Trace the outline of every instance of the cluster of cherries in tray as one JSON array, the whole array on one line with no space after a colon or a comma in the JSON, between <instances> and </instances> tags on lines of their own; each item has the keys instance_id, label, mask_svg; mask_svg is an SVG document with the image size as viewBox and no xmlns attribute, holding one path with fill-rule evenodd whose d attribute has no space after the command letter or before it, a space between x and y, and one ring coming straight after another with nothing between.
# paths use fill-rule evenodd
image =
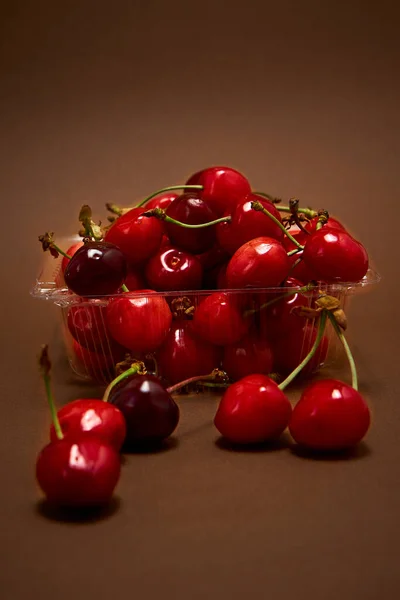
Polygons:
<instances>
[{"instance_id":1,"label":"cluster of cherries in tray","mask_svg":"<svg viewBox=\"0 0 400 600\"><path fill-rule=\"evenodd\" d=\"M52 434L54 439L40 455L37 466L38 481L50 500L65 505L102 504L112 493L119 477L118 451L161 442L171 435L179 423L179 407L171 395L181 387L197 381L225 388L214 421L219 432L233 444L263 443L280 435L288 425L295 442L313 450L340 450L356 445L369 429L370 415L366 403L358 392L355 365L343 333L345 318L338 299L321 291L325 285L357 283L366 276L369 264L366 250L341 224L325 212L299 207L297 199L284 206L265 194L252 192L248 179L229 167L212 167L194 174L177 192L174 185L147 198L135 208L123 209L110 205L112 224L102 229L93 222L87 206L81 217L83 241L63 252L50 237L40 236L46 250L64 254L58 281L71 291L71 302L66 318L76 358L93 378L109 383L103 399L79 400L64 407L55 418ZM313 373L324 361L329 347L324 328L328 320L344 346L352 368L352 386L333 379L317 381L307 387L293 410L283 390L295 377Z\"/></svg>"}]
</instances>

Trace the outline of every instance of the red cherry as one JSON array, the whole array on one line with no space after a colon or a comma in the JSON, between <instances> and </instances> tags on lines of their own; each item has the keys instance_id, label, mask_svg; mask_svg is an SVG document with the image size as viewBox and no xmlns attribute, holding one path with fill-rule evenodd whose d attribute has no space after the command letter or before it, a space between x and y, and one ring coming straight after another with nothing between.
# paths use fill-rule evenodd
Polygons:
<instances>
[{"instance_id":1,"label":"red cherry","mask_svg":"<svg viewBox=\"0 0 400 600\"><path fill-rule=\"evenodd\" d=\"M118 451L119 451L124 441L126 433L126 425L125 420L122 414L116 407L109 403L99 399L77 399L67 404L59 410L57 414L64 438L69 439L75 439L86 433L92 435L108 443ZM53 424L50 430L50 439L54 442L58 439Z\"/></svg>"},{"instance_id":2,"label":"red cherry","mask_svg":"<svg viewBox=\"0 0 400 600\"><path fill-rule=\"evenodd\" d=\"M125 284L129 291L134 291L146 288L144 276L139 268L133 266L129 266L127 276L125 280Z\"/></svg>"},{"instance_id":3,"label":"red cherry","mask_svg":"<svg viewBox=\"0 0 400 600\"><path fill-rule=\"evenodd\" d=\"M367 272L369 264L368 261L368 255L361 243L357 241L346 232L336 229L331 229L327 226L323 226L320 230L316 231L308 237L303 254L303 259L308 267L316 274L317 278L325 282L356 282L361 280Z\"/></svg>"},{"instance_id":4,"label":"red cherry","mask_svg":"<svg viewBox=\"0 0 400 600\"><path fill-rule=\"evenodd\" d=\"M187 184L190 185L194 184L203 185L204 189L199 192L200 196L211 208L217 216L222 215L227 210L230 215L236 205L240 200L251 192L251 186L247 179L239 172L229 167L220 167L216 166L205 169L194 174L188 179Z\"/></svg>"},{"instance_id":5,"label":"red cherry","mask_svg":"<svg viewBox=\"0 0 400 600\"><path fill-rule=\"evenodd\" d=\"M174 323L164 343L157 353L156 358L160 374L164 376L171 384L174 384L196 376L209 374L214 369L219 367L221 350L216 346L198 339L193 334L193 321L181 320Z\"/></svg>"},{"instance_id":6,"label":"red cherry","mask_svg":"<svg viewBox=\"0 0 400 600\"><path fill-rule=\"evenodd\" d=\"M145 271L145 275L148 283L151 288L158 291L189 290L201 289L203 270L200 261L193 255L183 250L177 248L169 247L170 248L160 250L148 261Z\"/></svg>"},{"instance_id":7,"label":"red cherry","mask_svg":"<svg viewBox=\"0 0 400 600\"><path fill-rule=\"evenodd\" d=\"M81 436L58 440L45 446L37 458L36 467L36 478L48 501L53 504L64 507L85 507L98 506L108 503L118 482L120 475L120 457L118 453L111 445L93 435L83 434Z\"/></svg>"},{"instance_id":8,"label":"red cherry","mask_svg":"<svg viewBox=\"0 0 400 600\"><path fill-rule=\"evenodd\" d=\"M331 229L335 229L343 231L346 231L345 227L336 219L330 216L327 222L323 227L328 227ZM307 223L303 223L304 227L310 234L316 231L316 227L319 221L319 216L313 218Z\"/></svg>"},{"instance_id":9,"label":"red cherry","mask_svg":"<svg viewBox=\"0 0 400 600\"><path fill-rule=\"evenodd\" d=\"M261 331L270 339L278 338L287 331L289 331L294 328L297 330L305 325L305 321L304 317L300 317L292 310L298 307L310 306L310 299L299 292L286 296L287 293L294 289L302 286L302 283L293 277L289 277L285 282L285 286L280 294L281 299L277 300L277 296L266 298L266 303L273 299L275 300L271 305L261 310L260 315Z\"/></svg>"},{"instance_id":10,"label":"red cherry","mask_svg":"<svg viewBox=\"0 0 400 600\"><path fill-rule=\"evenodd\" d=\"M298 366L307 355L311 349L315 341L317 334L317 328L309 324L301 326L301 320L299 317L300 326L294 327L290 330L285 332L281 337L275 338L273 342L274 364L274 369L283 375L288 375ZM328 350L328 338L324 335L314 355L301 372L301 376L308 375L315 371L322 365L326 358Z\"/></svg>"},{"instance_id":11,"label":"red cherry","mask_svg":"<svg viewBox=\"0 0 400 600\"><path fill-rule=\"evenodd\" d=\"M122 251L131 265L137 265L142 263L156 253L160 246L164 230L163 224L158 219L143 217L142 214L148 209L146 207L132 209L117 219L108 230L105 236L105 241L113 243Z\"/></svg>"},{"instance_id":12,"label":"red cherry","mask_svg":"<svg viewBox=\"0 0 400 600\"><path fill-rule=\"evenodd\" d=\"M77 251L82 247L83 247L84 243L85 242L81 241L74 244L70 247L68 249L66 252L67 256L68 255L72 258ZM63 256L61 264L61 272L64 273L69 263L70 259Z\"/></svg>"},{"instance_id":13,"label":"red cherry","mask_svg":"<svg viewBox=\"0 0 400 600\"><path fill-rule=\"evenodd\" d=\"M245 377L230 386L224 393L215 416L214 423L221 435L233 443L243 444L261 443L279 437L288 425L291 413L291 405L288 399L275 382L265 375L259 374L253 374Z\"/></svg>"},{"instance_id":14,"label":"red cherry","mask_svg":"<svg viewBox=\"0 0 400 600\"><path fill-rule=\"evenodd\" d=\"M287 277L290 267L290 261L282 244L273 238L265 237L260 237L247 242L237 250L231 259L227 267L226 278L228 287L238 289L248 287L272 287L277 286Z\"/></svg>"},{"instance_id":15,"label":"red cherry","mask_svg":"<svg viewBox=\"0 0 400 600\"><path fill-rule=\"evenodd\" d=\"M252 201L258 201L277 219L282 222L280 214L273 203L255 194L251 194L246 197L237 203L232 213L225 211L224 216L231 215L231 221L216 224L216 234L219 245L230 254L233 255L237 249L247 242L255 238L262 237L270 237L282 241L285 234L269 217L261 212L252 209Z\"/></svg>"},{"instance_id":16,"label":"red cherry","mask_svg":"<svg viewBox=\"0 0 400 600\"><path fill-rule=\"evenodd\" d=\"M201 301L194 313L193 326L196 336L208 342L218 345L232 344L240 340L248 331L249 325L239 309L240 303L233 294L216 292Z\"/></svg>"},{"instance_id":17,"label":"red cherry","mask_svg":"<svg viewBox=\"0 0 400 600\"><path fill-rule=\"evenodd\" d=\"M222 363L222 368L229 376L234 381L255 373L264 374L266 375L272 372L273 366L273 357L271 348L268 342L252 333L233 344L225 346Z\"/></svg>"},{"instance_id":18,"label":"red cherry","mask_svg":"<svg viewBox=\"0 0 400 600\"><path fill-rule=\"evenodd\" d=\"M90 305L88 302L72 306L68 311L67 318L67 325L71 334L80 345L90 350L102 349L103 347L107 347L108 341L108 335L105 318L106 314L105 307L94 304Z\"/></svg>"},{"instance_id":19,"label":"red cherry","mask_svg":"<svg viewBox=\"0 0 400 600\"><path fill-rule=\"evenodd\" d=\"M294 409L289 426L290 433L297 443L312 450L341 450L352 447L359 443L366 434L370 425L370 411L361 394L350 386L336 379L327 379L314 382L306 388Z\"/></svg>"},{"instance_id":20,"label":"red cherry","mask_svg":"<svg viewBox=\"0 0 400 600\"><path fill-rule=\"evenodd\" d=\"M125 294L111 300L107 307L107 322L110 333L117 342L135 353L151 352L157 349L163 342L167 336L172 319L172 314L165 299L157 294L152 290L140 290L140 296L131 297Z\"/></svg>"},{"instance_id":21,"label":"red cherry","mask_svg":"<svg viewBox=\"0 0 400 600\"><path fill-rule=\"evenodd\" d=\"M229 254L216 244L210 249L201 254L196 255L202 266L205 272L206 271L213 269L226 262L230 258Z\"/></svg>"},{"instance_id":22,"label":"red cherry","mask_svg":"<svg viewBox=\"0 0 400 600\"><path fill-rule=\"evenodd\" d=\"M165 192L161 193L154 197L145 204L145 211L155 208L160 208L164 210L177 198L179 197L179 194L174 192Z\"/></svg>"},{"instance_id":23,"label":"red cherry","mask_svg":"<svg viewBox=\"0 0 400 600\"><path fill-rule=\"evenodd\" d=\"M166 215L182 223L195 225L210 222L216 219L216 215L200 197L196 192L188 192L180 196L169 205L166 211ZM215 226L197 229L190 229L171 223L165 222L165 228L168 236L171 242L178 247L194 254L198 254L207 251L214 245L215 239Z\"/></svg>"}]
</instances>

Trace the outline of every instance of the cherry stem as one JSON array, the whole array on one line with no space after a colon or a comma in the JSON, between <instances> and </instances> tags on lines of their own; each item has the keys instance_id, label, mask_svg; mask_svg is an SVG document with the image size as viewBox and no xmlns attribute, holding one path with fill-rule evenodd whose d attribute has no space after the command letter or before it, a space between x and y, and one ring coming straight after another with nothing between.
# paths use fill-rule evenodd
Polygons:
<instances>
[{"instance_id":1,"label":"cherry stem","mask_svg":"<svg viewBox=\"0 0 400 600\"><path fill-rule=\"evenodd\" d=\"M299 200L296 198L291 198L289 202L289 208L291 209L291 213L295 223L300 230L304 233L310 236L310 232L305 229L300 220L298 214L299 208L298 210Z\"/></svg>"},{"instance_id":2,"label":"cherry stem","mask_svg":"<svg viewBox=\"0 0 400 600\"><path fill-rule=\"evenodd\" d=\"M288 258L289 257L302 251L302 248L296 248L292 250L287 253Z\"/></svg>"},{"instance_id":3,"label":"cherry stem","mask_svg":"<svg viewBox=\"0 0 400 600\"><path fill-rule=\"evenodd\" d=\"M134 362L131 367L119 375L113 380L109 384L106 389L103 396L103 401L108 402L110 394L112 390L115 386L126 378L132 375L139 374L145 374L146 370L143 363L138 360L135 364Z\"/></svg>"},{"instance_id":4,"label":"cherry stem","mask_svg":"<svg viewBox=\"0 0 400 600\"><path fill-rule=\"evenodd\" d=\"M357 371L354 358L348 343L333 313L330 310L328 313L329 318L338 337L344 348L350 366L352 379L352 387L358 392L358 382Z\"/></svg>"},{"instance_id":5,"label":"cherry stem","mask_svg":"<svg viewBox=\"0 0 400 600\"><path fill-rule=\"evenodd\" d=\"M193 190L202 190L204 186L196 184L191 184L187 185L183 184L184 185L179 185L169 186L159 190L153 193L148 196L135 207L139 208L145 205L149 201L156 196L163 193L170 191L186 189Z\"/></svg>"},{"instance_id":6,"label":"cherry stem","mask_svg":"<svg viewBox=\"0 0 400 600\"><path fill-rule=\"evenodd\" d=\"M122 284L121 286L121 290L124 292L129 292L129 290L125 284Z\"/></svg>"},{"instance_id":7,"label":"cherry stem","mask_svg":"<svg viewBox=\"0 0 400 600\"><path fill-rule=\"evenodd\" d=\"M204 223L194 224L189 224L178 221L168 216L164 210L160 208L155 208L141 214L142 216L149 217L155 217L165 222L174 224L180 226L184 228L193 229L198 229L207 227L223 222L231 222L231 216L222 217L212 221Z\"/></svg>"},{"instance_id":8,"label":"cherry stem","mask_svg":"<svg viewBox=\"0 0 400 600\"><path fill-rule=\"evenodd\" d=\"M184 387L193 383L200 382L215 381L216 377L220 372L217 369L217 373L214 369L214 371L207 375L197 376L189 378L172 386L168 387L166 391L170 394L172 394Z\"/></svg>"},{"instance_id":9,"label":"cherry stem","mask_svg":"<svg viewBox=\"0 0 400 600\"><path fill-rule=\"evenodd\" d=\"M70 260L72 257L61 249L53 242L53 246L56 251L61 255L66 258Z\"/></svg>"},{"instance_id":10,"label":"cherry stem","mask_svg":"<svg viewBox=\"0 0 400 600\"><path fill-rule=\"evenodd\" d=\"M62 431L58 417L51 386L51 380L50 376L51 364L48 353L48 347L46 344L42 349L41 354L39 359L39 363L45 387L48 404L50 409L51 415L52 420L57 437L60 441L64 437Z\"/></svg>"},{"instance_id":11,"label":"cherry stem","mask_svg":"<svg viewBox=\"0 0 400 600\"><path fill-rule=\"evenodd\" d=\"M311 291L315 288L314 284L310 282L310 283L300 288L294 288L287 292L279 296L273 298L267 302L261 305L255 309L249 309L243 313L246 318L247 317L259 311L263 310L276 303L288 297L295 295L296 293L305 294Z\"/></svg>"},{"instance_id":12,"label":"cherry stem","mask_svg":"<svg viewBox=\"0 0 400 600\"><path fill-rule=\"evenodd\" d=\"M284 390L295 378L308 363L312 359L316 352L320 343L324 333L326 323L327 315L325 310L322 310L319 325L316 338L312 347L307 355L303 360L292 372L283 382L278 385L279 389Z\"/></svg>"},{"instance_id":13,"label":"cherry stem","mask_svg":"<svg viewBox=\"0 0 400 600\"><path fill-rule=\"evenodd\" d=\"M257 192L252 192L256 195L261 196L267 199L274 204L279 204L281 201L282 200L264 192L255 191Z\"/></svg>"},{"instance_id":14,"label":"cherry stem","mask_svg":"<svg viewBox=\"0 0 400 600\"><path fill-rule=\"evenodd\" d=\"M261 202L257 201L253 201L251 204L252 209L261 212L266 215L277 225L299 250L303 250L304 248L285 228L281 222L274 216L263 206Z\"/></svg>"},{"instance_id":15,"label":"cherry stem","mask_svg":"<svg viewBox=\"0 0 400 600\"><path fill-rule=\"evenodd\" d=\"M322 209L318 211L318 220L316 226L316 230L318 230L328 223L329 219L329 212L324 209Z\"/></svg>"},{"instance_id":16,"label":"cherry stem","mask_svg":"<svg viewBox=\"0 0 400 600\"><path fill-rule=\"evenodd\" d=\"M297 210L298 213L302 213L303 214L310 219L315 217L319 214L316 211L310 208L306 208L298 207ZM277 209L282 212L292 213L292 210L290 206L284 206L281 205L277 206Z\"/></svg>"}]
</instances>

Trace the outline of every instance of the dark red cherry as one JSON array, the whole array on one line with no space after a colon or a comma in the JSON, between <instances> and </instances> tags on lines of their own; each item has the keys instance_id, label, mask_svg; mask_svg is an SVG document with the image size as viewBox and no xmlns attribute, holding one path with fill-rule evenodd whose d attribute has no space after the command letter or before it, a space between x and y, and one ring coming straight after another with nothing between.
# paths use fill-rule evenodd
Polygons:
<instances>
[{"instance_id":1,"label":"dark red cherry","mask_svg":"<svg viewBox=\"0 0 400 600\"><path fill-rule=\"evenodd\" d=\"M117 451L109 444L93 435L83 434L79 436L66 438L52 442L45 446L38 456L36 464L36 478L49 503L64 507L94 507L103 505L109 502L120 477L120 457Z\"/></svg>"},{"instance_id":2,"label":"dark red cherry","mask_svg":"<svg viewBox=\"0 0 400 600\"><path fill-rule=\"evenodd\" d=\"M125 284L129 291L135 291L143 289L146 287L144 276L140 268L132 266L129 266L127 275L125 280Z\"/></svg>"},{"instance_id":3,"label":"dark red cherry","mask_svg":"<svg viewBox=\"0 0 400 600\"><path fill-rule=\"evenodd\" d=\"M304 390L300 399L294 408L289 427L290 432L295 441L302 446L314 450L343 450L355 446L364 438L370 426L370 412L368 406L360 393L347 384L335 379L328 379L314 382Z\"/></svg>"},{"instance_id":4,"label":"dark red cherry","mask_svg":"<svg viewBox=\"0 0 400 600\"><path fill-rule=\"evenodd\" d=\"M216 219L216 215L200 197L196 192L188 192L180 196L171 203L166 210L166 214L170 217L182 223L195 225L210 222ZM166 232L172 244L177 246L182 249L195 254L203 253L208 250L214 245L215 239L215 226L197 229L189 229L170 223L165 223Z\"/></svg>"},{"instance_id":5,"label":"dark red cherry","mask_svg":"<svg viewBox=\"0 0 400 600\"><path fill-rule=\"evenodd\" d=\"M179 197L178 193L169 191L171 192L167 192L161 193L156 196L150 200L145 204L145 211L155 208L159 208L165 210L175 199Z\"/></svg>"},{"instance_id":6,"label":"dark red cherry","mask_svg":"<svg viewBox=\"0 0 400 600\"><path fill-rule=\"evenodd\" d=\"M196 336L207 342L218 345L232 344L240 340L247 332L249 328L249 322L246 320L241 311L240 301L232 294L220 292L215 292L202 300L194 312L193 327Z\"/></svg>"},{"instance_id":7,"label":"dark red cherry","mask_svg":"<svg viewBox=\"0 0 400 600\"><path fill-rule=\"evenodd\" d=\"M213 344L205 342L195 337L193 333L193 322L188 320L179 320L173 324L167 337L163 345L156 353L156 358L160 374L172 384L178 383L192 377L203 375L207 375L220 366L221 356L221 349Z\"/></svg>"},{"instance_id":8,"label":"dark red cherry","mask_svg":"<svg viewBox=\"0 0 400 600\"><path fill-rule=\"evenodd\" d=\"M333 282L359 282L366 274L369 266L368 255L365 249L361 243L357 241L346 232L336 229L331 229L327 226L325 226L309 236L306 243L303 254L303 259L305 263L316 275L318 279L328 283Z\"/></svg>"},{"instance_id":9,"label":"dark red cherry","mask_svg":"<svg viewBox=\"0 0 400 600\"><path fill-rule=\"evenodd\" d=\"M302 283L295 278L289 277L286 281L281 293L272 298L267 299L267 302L273 300L275 301L265 308L260 310L260 315L261 331L270 339L278 338L286 332L294 328L298 330L306 324L304 317L299 317L296 313L297 308L311 306L311 299L300 292L296 292L288 295L292 290L302 286Z\"/></svg>"},{"instance_id":10,"label":"dark red cherry","mask_svg":"<svg viewBox=\"0 0 400 600\"><path fill-rule=\"evenodd\" d=\"M65 271L64 276L65 282L69 289L79 296L99 296L114 294L124 282L127 272L127 263L124 255L119 248L112 244L105 242L86 242L74 255L69 262Z\"/></svg>"},{"instance_id":11,"label":"dark red cherry","mask_svg":"<svg viewBox=\"0 0 400 600\"><path fill-rule=\"evenodd\" d=\"M224 216L231 215L231 221L227 222L223 222L216 225L216 234L219 245L231 255L235 253L237 249L247 242L255 238L262 237L270 237L282 241L285 234L269 217L261 212L252 209L252 201L259 201L278 221L282 222L280 214L273 203L255 194L250 194L237 203L232 213L225 211Z\"/></svg>"},{"instance_id":12,"label":"dark red cherry","mask_svg":"<svg viewBox=\"0 0 400 600\"><path fill-rule=\"evenodd\" d=\"M210 249L201 254L196 255L202 266L204 271L207 271L213 269L226 262L231 256L219 246L216 244Z\"/></svg>"},{"instance_id":13,"label":"dark red cherry","mask_svg":"<svg viewBox=\"0 0 400 600\"><path fill-rule=\"evenodd\" d=\"M315 341L317 334L317 329L310 322L305 325L294 327L284 332L283 335L273 340L274 365L274 370L285 376L291 373L302 361L307 355L311 349ZM312 358L301 372L301 376L306 376L317 370L324 362L326 358L328 350L328 338L324 335L316 352Z\"/></svg>"},{"instance_id":14,"label":"dark red cherry","mask_svg":"<svg viewBox=\"0 0 400 600\"><path fill-rule=\"evenodd\" d=\"M105 240L114 244L119 247L124 254L131 265L138 265L142 264L159 250L164 232L164 227L162 222L155 218L149 218L141 216L148 209L145 207L132 209L117 219L108 230L105 236Z\"/></svg>"},{"instance_id":15,"label":"dark red cherry","mask_svg":"<svg viewBox=\"0 0 400 600\"><path fill-rule=\"evenodd\" d=\"M232 214L233 209L240 200L251 192L251 186L247 179L239 172L232 168L221 166L217 166L204 169L194 174L188 179L187 184L191 184L203 185L204 189L199 192L200 196L210 207L217 216L221 216L225 211L229 211L228 214Z\"/></svg>"},{"instance_id":16,"label":"dark red cherry","mask_svg":"<svg viewBox=\"0 0 400 600\"><path fill-rule=\"evenodd\" d=\"M106 326L106 307L86 302L84 303L75 305L68 309L67 320L67 325L71 334L80 345L90 350L101 349L108 346L108 332Z\"/></svg>"},{"instance_id":17,"label":"dark red cherry","mask_svg":"<svg viewBox=\"0 0 400 600\"><path fill-rule=\"evenodd\" d=\"M150 375L134 375L121 382L111 390L109 401L119 409L125 417L127 428L127 433L124 446L128 449L139 445L156 444L170 436L178 425L180 413L179 408L171 396L162 385L157 377Z\"/></svg>"},{"instance_id":18,"label":"dark red cherry","mask_svg":"<svg viewBox=\"0 0 400 600\"><path fill-rule=\"evenodd\" d=\"M200 261L193 255L188 252L170 246L169 248L158 251L148 262L145 269L145 274L148 285L153 289L159 291L188 290L193 290L200 289L202 281L203 271Z\"/></svg>"},{"instance_id":19,"label":"dark red cherry","mask_svg":"<svg viewBox=\"0 0 400 600\"><path fill-rule=\"evenodd\" d=\"M289 400L274 381L262 374L253 374L245 377L230 386L224 393L215 416L214 424L223 437L235 444L252 444L261 443L279 437L288 425L292 409Z\"/></svg>"},{"instance_id":20,"label":"dark red cherry","mask_svg":"<svg viewBox=\"0 0 400 600\"><path fill-rule=\"evenodd\" d=\"M286 252L282 244L275 239L267 237L260 237L247 242L236 251L229 262L226 273L226 280L229 288L233 288L237 289L249 287L272 287L277 286L287 277L290 267L290 262Z\"/></svg>"},{"instance_id":21,"label":"dark red cherry","mask_svg":"<svg viewBox=\"0 0 400 600\"><path fill-rule=\"evenodd\" d=\"M172 319L172 315L166 300L152 290L145 289L135 293L134 297L124 293L119 297L112 299L107 306L107 325L112 336L118 343L136 353L145 353L154 351L161 345L167 336Z\"/></svg>"},{"instance_id":22,"label":"dark red cherry","mask_svg":"<svg viewBox=\"0 0 400 600\"><path fill-rule=\"evenodd\" d=\"M126 435L126 427L125 420L122 414L116 407L109 403L99 399L77 399L67 404L59 410L57 414L64 438L68 438L75 439L83 434L93 434L98 438L108 443L118 451L120 450ZM50 439L54 442L58 439L53 424L50 430Z\"/></svg>"},{"instance_id":23,"label":"dark red cherry","mask_svg":"<svg viewBox=\"0 0 400 600\"><path fill-rule=\"evenodd\" d=\"M224 347L222 363L222 368L234 382L248 375L255 373L267 375L273 371L273 357L271 347L267 341L254 333L251 333L235 343Z\"/></svg>"}]
</instances>

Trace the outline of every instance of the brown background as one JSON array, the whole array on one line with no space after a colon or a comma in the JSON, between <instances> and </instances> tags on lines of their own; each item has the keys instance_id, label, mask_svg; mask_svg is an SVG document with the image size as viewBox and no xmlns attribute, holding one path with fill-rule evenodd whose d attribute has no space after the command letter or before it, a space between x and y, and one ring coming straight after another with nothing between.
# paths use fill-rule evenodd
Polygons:
<instances>
[{"instance_id":1,"label":"brown background","mask_svg":"<svg viewBox=\"0 0 400 600\"><path fill-rule=\"evenodd\" d=\"M2 8L1 103L2 300L1 459L1 590L5 599L49 598L240 598L245 597L355 599L395 598L399 592L399 466L398 327L395 312L398 269L396 236L399 184L399 21L395 2L271 1L220 1L40 2L9 2ZM210 164L234 165L249 177L253 186L284 197L296 195L309 205L327 207L363 239L383 279L378 289L357 298L351 308L349 333L359 369L362 388L373 408L374 422L366 443L348 460L327 461L298 457L287 448L255 453L235 453L219 447L212 423L215 401L185 401L174 449L160 454L129 457L118 490L120 505L98 523L60 523L41 511L33 474L35 455L45 440L49 419L34 359L42 342L50 343L55 363L54 382L59 404L95 391L73 380L67 370L57 331L57 310L48 303L32 300L28 294L42 257L36 236L49 229L62 236L76 229L78 207L87 202L101 215L106 200L126 205L159 187L183 181L190 173ZM348 378L348 370L340 368L340 377Z\"/></svg>"}]
</instances>

